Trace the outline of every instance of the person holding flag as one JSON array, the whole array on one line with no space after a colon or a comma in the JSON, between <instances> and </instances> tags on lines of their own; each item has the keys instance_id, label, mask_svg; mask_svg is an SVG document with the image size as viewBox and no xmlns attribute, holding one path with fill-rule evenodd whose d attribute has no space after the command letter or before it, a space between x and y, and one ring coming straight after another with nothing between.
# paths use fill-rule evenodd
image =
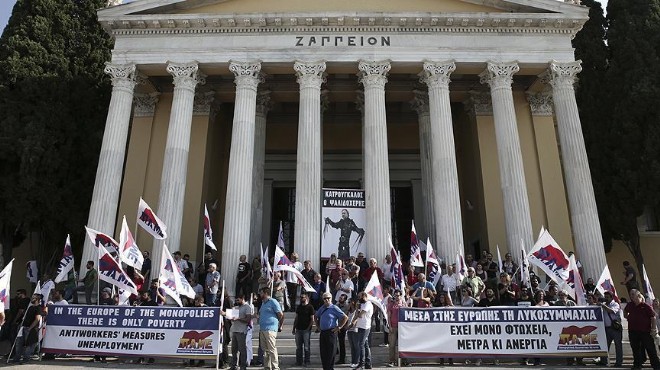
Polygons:
<instances>
[{"instance_id":1,"label":"person holding flag","mask_svg":"<svg viewBox=\"0 0 660 370\"><path fill-rule=\"evenodd\" d=\"M621 367L623 359L623 348L622 346L623 330L621 315L622 311L618 302L615 301L613 293L609 291L605 291L604 296L605 302L600 304L603 309L603 316L605 328L608 353L612 341L614 341L615 347L615 362L614 367ZM608 357L601 357L597 365L606 366L609 364Z\"/></svg>"},{"instance_id":2,"label":"person holding flag","mask_svg":"<svg viewBox=\"0 0 660 370\"><path fill-rule=\"evenodd\" d=\"M73 303L76 304L78 303L78 296L77 292L84 291L85 293L86 304L88 305L92 304L92 293L94 292L94 288L97 283L98 279L98 273L94 266L94 261L89 260L86 265L87 271L84 277L78 281L83 282L83 286L79 286L74 290L73 299Z\"/></svg>"},{"instance_id":3,"label":"person holding flag","mask_svg":"<svg viewBox=\"0 0 660 370\"><path fill-rule=\"evenodd\" d=\"M436 292L434 285L430 282L426 280L426 276L423 272L418 275L418 282L409 289L409 294L413 301L414 307L430 307L434 299Z\"/></svg>"},{"instance_id":4,"label":"person holding flag","mask_svg":"<svg viewBox=\"0 0 660 370\"><path fill-rule=\"evenodd\" d=\"M41 290L39 282L37 282L37 288L31 298L30 305L22 319L21 330L14 343L15 347L14 356L9 362L18 363L16 362L24 363L30 360L39 341L39 330L43 314L44 314L42 305L43 295L38 292Z\"/></svg>"}]
</instances>

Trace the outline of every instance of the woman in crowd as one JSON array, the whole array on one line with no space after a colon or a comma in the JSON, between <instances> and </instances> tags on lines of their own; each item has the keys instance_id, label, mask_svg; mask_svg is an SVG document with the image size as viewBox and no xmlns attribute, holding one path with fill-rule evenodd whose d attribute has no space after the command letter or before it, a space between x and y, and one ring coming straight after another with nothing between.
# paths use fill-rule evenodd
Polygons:
<instances>
[{"instance_id":1,"label":"woman in crowd","mask_svg":"<svg viewBox=\"0 0 660 370\"><path fill-rule=\"evenodd\" d=\"M483 270L483 265L479 263L476 266L475 271L475 275L479 277L483 281L485 282L487 278L487 274L486 271Z\"/></svg>"},{"instance_id":2,"label":"woman in crowd","mask_svg":"<svg viewBox=\"0 0 660 370\"><path fill-rule=\"evenodd\" d=\"M541 290L540 290L538 291L537 291L534 298L535 302L535 306L540 307L546 307L550 306L548 302L546 301L545 300L545 292Z\"/></svg>"},{"instance_id":3,"label":"woman in crowd","mask_svg":"<svg viewBox=\"0 0 660 370\"><path fill-rule=\"evenodd\" d=\"M500 274L500 280L498 284L498 290L499 300L501 305L512 306L516 305L516 298L518 295L518 286L512 281L511 277L512 276L505 272Z\"/></svg>"},{"instance_id":4,"label":"woman in crowd","mask_svg":"<svg viewBox=\"0 0 660 370\"><path fill-rule=\"evenodd\" d=\"M357 367L359 360L359 355L360 347L357 334L357 327L352 324L355 320L358 310L358 305L356 299L351 299L349 305L349 309L347 314L348 318L347 324L348 328L346 332L348 336L349 346L351 350L351 368Z\"/></svg>"},{"instance_id":5,"label":"woman in crowd","mask_svg":"<svg viewBox=\"0 0 660 370\"><path fill-rule=\"evenodd\" d=\"M477 306L478 302L472 295L472 289L468 287L465 287L461 289L461 307L472 307Z\"/></svg>"}]
</instances>

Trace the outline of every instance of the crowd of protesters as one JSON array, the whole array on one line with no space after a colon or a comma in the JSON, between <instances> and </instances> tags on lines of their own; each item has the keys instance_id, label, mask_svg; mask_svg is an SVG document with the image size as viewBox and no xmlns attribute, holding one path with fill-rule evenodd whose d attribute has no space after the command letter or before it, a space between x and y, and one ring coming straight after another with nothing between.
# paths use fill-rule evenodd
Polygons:
<instances>
[{"instance_id":1,"label":"crowd of protesters","mask_svg":"<svg viewBox=\"0 0 660 370\"><path fill-rule=\"evenodd\" d=\"M467 254L465 276L460 280L453 265L441 265L443 273L436 284L428 280L423 268L404 265L404 289L394 287L391 256L386 256L381 263L361 253L344 261L333 255L322 266L321 271L314 271L311 261L301 261L295 252L288 256L291 262L313 288L314 292L305 292L291 273L275 272L270 280L262 270L261 260L256 256L249 264L246 255L240 256L236 269L235 301L229 299L229 289L225 289L225 298L221 297L222 276L212 252L207 252L202 262L195 268L187 256L175 251L172 256L195 292L195 298L181 297L184 306L193 307L218 306L224 301L221 313L233 307L240 313L230 319L225 319L223 353L220 359L221 365L229 364L229 343L232 348L231 369L245 369L247 365L245 335L255 317L259 321L259 350L252 364L270 369L279 369L276 339L283 326L285 311L295 312L293 327L296 345L296 365L309 366L311 357L310 338L314 331L319 333L320 344L319 352L324 369L332 369L335 364L351 363L351 368L372 368L371 347L375 345L389 347L388 366L398 366L398 311L402 307L575 306L573 299L553 281L545 282L531 271L529 286L522 284L519 268L508 253L500 265L488 251L481 254L479 260ZM624 311L612 291L601 295L589 276L584 285L588 304L603 306L608 349L614 341L616 358L612 364L606 356L597 360L597 364L622 367L622 316L628 320L630 344L634 358L633 368L638 368L648 359L654 368L659 369L657 333L660 322L660 306L657 300L647 303L639 290L636 271L625 261L622 283L628 288L630 300ZM98 274L93 261L89 261L84 275L81 279L72 272L57 290L49 275L44 275L42 287L52 283L50 298L36 293L30 298L25 290L17 290L1 336L16 341L15 349L11 355L14 361L25 361L30 359L39 343L34 333L42 317L47 316L48 308L41 303L45 300L53 305L78 303L78 293L84 293L86 305L94 303L98 288L98 305L118 305L123 298L110 286L102 282L97 288ZM144 251L145 262L141 271L128 267L126 271L140 293L129 297L127 304L139 306L158 306L166 304L168 299L157 277L152 277L149 253ZM382 313L363 292L369 281L375 273L383 289ZM540 359L523 359L523 364L541 365ZM570 358L567 364L582 364L582 359ZM93 361L106 361L104 356L95 356ZM482 359L475 359L475 365L482 365ZM155 359L150 358L145 362L153 363ZM134 362L146 361L141 357Z\"/></svg>"}]
</instances>

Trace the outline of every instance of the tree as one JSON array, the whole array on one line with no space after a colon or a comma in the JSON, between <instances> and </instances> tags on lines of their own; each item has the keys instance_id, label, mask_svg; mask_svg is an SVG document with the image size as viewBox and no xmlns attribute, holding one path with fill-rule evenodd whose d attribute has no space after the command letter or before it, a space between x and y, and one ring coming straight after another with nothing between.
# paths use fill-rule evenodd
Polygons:
<instances>
[{"instance_id":1,"label":"tree","mask_svg":"<svg viewBox=\"0 0 660 370\"><path fill-rule=\"evenodd\" d=\"M603 66L600 55L600 47L588 47L576 37L576 53L599 67L583 72L579 95L585 134L605 243L611 247L611 239L620 240L629 248L639 268L643 262L637 225L637 218L642 215L646 206L657 207L659 199L656 189L660 175L658 140L660 136L660 113L656 105L660 90L660 74L657 70L660 49L660 5L658 0L638 0L633 2L622 0L610 0L608 4L606 41L608 52L605 72L591 73ZM585 33L585 37L600 38L595 31ZM594 10L597 6L591 1L582 1ZM597 15L589 21L602 22Z\"/></svg>"},{"instance_id":2,"label":"tree","mask_svg":"<svg viewBox=\"0 0 660 370\"><path fill-rule=\"evenodd\" d=\"M104 5L104 0L18 0L5 30L0 39L0 111L4 113L0 118L0 227L5 261L11 258L11 249L29 232L38 232L42 238L39 253L41 269L61 250L67 233L71 233L74 244L81 245L84 236L82 226L86 223L109 99L110 85L103 72L104 62L110 58L111 40L97 22L96 10Z\"/></svg>"}]
</instances>

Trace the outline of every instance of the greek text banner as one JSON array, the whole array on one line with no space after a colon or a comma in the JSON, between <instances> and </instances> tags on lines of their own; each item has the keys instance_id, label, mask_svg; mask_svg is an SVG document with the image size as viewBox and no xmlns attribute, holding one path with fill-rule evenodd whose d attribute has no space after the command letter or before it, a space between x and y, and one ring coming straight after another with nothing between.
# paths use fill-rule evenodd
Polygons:
<instances>
[{"instance_id":1,"label":"greek text banner","mask_svg":"<svg viewBox=\"0 0 660 370\"><path fill-rule=\"evenodd\" d=\"M490 308L444 308L430 309L400 308L398 329L400 358L463 357L542 357L599 356L607 353L605 332L601 307L492 307Z\"/></svg>"},{"instance_id":2,"label":"greek text banner","mask_svg":"<svg viewBox=\"0 0 660 370\"><path fill-rule=\"evenodd\" d=\"M128 355L160 357L172 356L177 357L215 358L218 348L219 308L203 308L100 306L52 306L47 319L46 332L43 343L43 352L104 355Z\"/></svg>"}]
</instances>

